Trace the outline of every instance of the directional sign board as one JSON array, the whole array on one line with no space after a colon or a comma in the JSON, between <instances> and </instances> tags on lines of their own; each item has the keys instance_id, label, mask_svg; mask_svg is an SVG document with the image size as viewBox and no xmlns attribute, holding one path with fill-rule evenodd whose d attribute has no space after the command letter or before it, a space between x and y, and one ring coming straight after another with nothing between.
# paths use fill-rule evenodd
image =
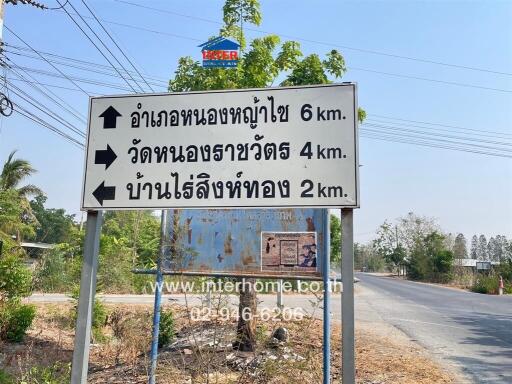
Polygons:
<instances>
[{"instance_id":1,"label":"directional sign board","mask_svg":"<svg viewBox=\"0 0 512 384\"><path fill-rule=\"evenodd\" d=\"M358 207L357 104L355 83L329 85L182 93L152 94L90 98L89 121L82 203L83 210L126 209L305 207Z\"/></svg>"}]
</instances>

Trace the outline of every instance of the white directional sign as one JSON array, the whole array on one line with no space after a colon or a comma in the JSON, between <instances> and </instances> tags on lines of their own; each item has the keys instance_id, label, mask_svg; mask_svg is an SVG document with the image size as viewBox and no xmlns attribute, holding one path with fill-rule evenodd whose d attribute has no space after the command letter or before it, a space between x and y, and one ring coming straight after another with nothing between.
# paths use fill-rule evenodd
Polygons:
<instances>
[{"instance_id":1,"label":"white directional sign","mask_svg":"<svg viewBox=\"0 0 512 384\"><path fill-rule=\"evenodd\" d=\"M182 93L133 95L90 98L89 121L82 202L83 210L118 209L307 207L358 207L358 151L356 85L351 83L329 85Z\"/></svg>"}]
</instances>

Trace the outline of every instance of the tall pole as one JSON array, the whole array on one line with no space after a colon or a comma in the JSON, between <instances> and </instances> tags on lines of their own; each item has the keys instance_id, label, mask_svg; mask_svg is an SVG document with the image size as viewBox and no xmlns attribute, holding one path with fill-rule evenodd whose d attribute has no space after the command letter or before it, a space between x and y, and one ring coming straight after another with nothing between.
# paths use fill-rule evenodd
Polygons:
<instances>
[{"instance_id":1,"label":"tall pole","mask_svg":"<svg viewBox=\"0 0 512 384\"><path fill-rule=\"evenodd\" d=\"M342 384L355 384L355 330L354 324L355 320L354 313L354 263L353 240L353 209L342 209L341 213L342 229L342 282L343 286L342 301Z\"/></svg>"},{"instance_id":2,"label":"tall pole","mask_svg":"<svg viewBox=\"0 0 512 384\"><path fill-rule=\"evenodd\" d=\"M326 225L324 230L325 236L325 251L324 253L325 257L322 264L323 268L322 272L323 278L324 292L323 315L323 384L330 384L330 353L331 349L330 342L330 297L331 288L330 279L330 215L327 209L325 223Z\"/></svg>"},{"instance_id":3,"label":"tall pole","mask_svg":"<svg viewBox=\"0 0 512 384\"><path fill-rule=\"evenodd\" d=\"M168 224L168 210L162 210L161 217L160 249L157 263L156 284L154 305L153 320L152 339L150 357L151 366L150 367L149 384L155 384L156 380L156 374L158 351L159 328L160 320L161 306L162 286L163 282L162 263L165 258L169 246Z\"/></svg>"},{"instance_id":4,"label":"tall pole","mask_svg":"<svg viewBox=\"0 0 512 384\"><path fill-rule=\"evenodd\" d=\"M84 245L84 250L80 289L74 346L72 365L71 380L71 384L85 384L87 380L89 353L94 299L96 287L96 280L98 264L99 243L101 231L102 211L88 211L87 216L86 233Z\"/></svg>"}]
</instances>

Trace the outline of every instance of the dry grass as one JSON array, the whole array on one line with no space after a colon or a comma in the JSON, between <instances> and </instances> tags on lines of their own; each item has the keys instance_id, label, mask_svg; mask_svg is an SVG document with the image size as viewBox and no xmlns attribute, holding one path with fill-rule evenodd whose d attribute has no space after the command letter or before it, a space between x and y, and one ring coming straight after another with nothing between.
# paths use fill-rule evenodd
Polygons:
<instances>
[{"instance_id":1,"label":"dry grass","mask_svg":"<svg viewBox=\"0 0 512 384\"><path fill-rule=\"evenodd\" d=\"M322 324L313 318L295 322L273 321L261 324L258 331L259 349L254 353L239 354L249 361L258 360L258 364L237 370L227 362L227 356L233 352L227 348L195 348L161 352L160 356L157 382L164 384L205 383L219 384L240 383L282 384L287 383L321 383L322 373ZM100 344L91 347L89 383L146 383L151 329L152 308L148 306L126 305L108 306L110 313L105 330L106 340ZM356 332L356 354L357 382L367 384L382 384L386 383L401 384L409 383L413 384L454 383L454 379L428 357L419 347L387 338L371 330L361 329ZM65 364L71 361L73 341L73 331L69 316L71 305L40 305L33 328L24 342L16 345L1 345L0 367L18 377L35 365L49 366L58 361ZM201 329L219 329L219 339L231 337L235 324L216 321L205 323L190 323L184 308L172 307L176 314L176 329L190 335L198 334ZM265 342L277 326L284 326L289 329L290 337L287 350L277 350L267 347ZM340 328L333 325L331 365L333 382L338 382L341 362L340 349ZM283 355L291 351L304 359L284 359ZM272 353L278 358L257 360Z\"/></svg>"}]
</instances>

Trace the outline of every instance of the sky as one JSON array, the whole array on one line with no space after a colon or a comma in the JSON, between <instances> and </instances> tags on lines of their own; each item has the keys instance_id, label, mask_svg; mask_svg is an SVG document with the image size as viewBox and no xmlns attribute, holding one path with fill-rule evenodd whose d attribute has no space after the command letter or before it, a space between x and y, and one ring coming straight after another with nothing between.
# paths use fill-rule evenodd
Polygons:
<instances>
[{"instance_id":1,"label":"sky","mask_svg":"<svg viewBox=\"0 0 512 384\"><path fill-rule=\"evenodd\" d=\"M279 34L283 40L299 40L304 54L317 53L323 56L332 49L341 50L349 69L342 80L358 82L358 104L368 112L368 129L379 130L384 126L412 130L428 128L445 129L437 132L449 136L470 137L477 150L490 151L486 146L512 147L512 1L287 1L263 0L261 4L263 19L259 27L251 25L246 33L249 39L271 33ZM360 141L360 165L361 208L355 213L355 240L362 243L371 240L378 226L385 220L391 221L410 212L436 218L444 231L454 233L512 236L512 159L373 139L361 136ZM129 58L144 75L161 79L158 91L165 91L165 82L173 76L179 58L186 55L201 60L198 44L217 34L222 18L222 1L88 0L87 4L92 8ZM15 113L0 120L0 161L4 162L11 150L18 149L17 156L29 160L39 172L28 181L41 187L48 195L48 207L63 208L79 217L80 193L83 174L84 152L59 136ZM12 31L37 50L105 65L110 65L62 10L42 10L26 5L7 5L5 11L3 43L23 47ZM83 115L87 115L88 97L69 81L37 73L32 70L56 73L45 61L23 57L35 54L8 46L5 52L11 64L30 69L30 74L40 82L51 85L54 93ZM43 98L24 83L15 81L16 77L10 70L3 72L11 82L1 91L8 94L11 83L48 105L85 133L86 124ZM107 70L100 66L86 65L84 70L57 65L67 75L127 86L120 79L91 72ZM79 82L80 86L89 93L97 95L124 94L128 91ZM80 0L71 0L65 7L72 13L71 3L82 15L90 15ZM59 7L56 0L39 0L49 7ZM107 41L99 26L86 18L103 39ZM397 119L443 124L444 127L409 122ZM127 65L120 53L110 44L110 48ZM134 6L133 3L155 8L161 11ZM425 61L411 60L402 57L417 58ZM475 131L461 130L452 127L461 127Z\"/></svg>"}]
</instances>

